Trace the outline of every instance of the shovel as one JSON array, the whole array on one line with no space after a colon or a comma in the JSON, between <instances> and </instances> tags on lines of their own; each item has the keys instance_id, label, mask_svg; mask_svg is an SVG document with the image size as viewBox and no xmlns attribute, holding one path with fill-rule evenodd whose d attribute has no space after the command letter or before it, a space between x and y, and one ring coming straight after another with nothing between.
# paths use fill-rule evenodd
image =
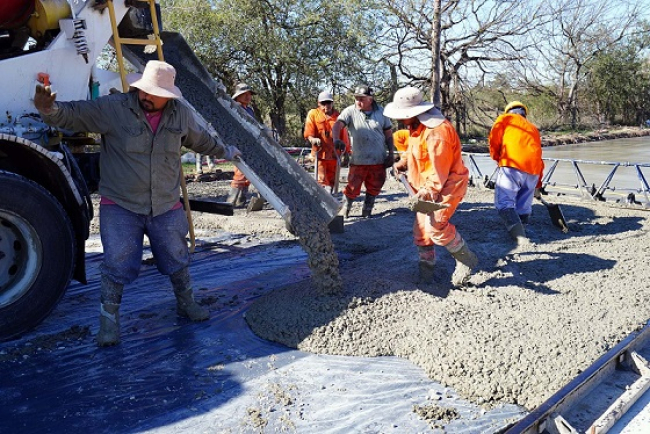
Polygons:
<instances>
[{"instance_id":1,"label":"shovel","mask_svg":"<svg viewBox=\"0 0 650 434\"><path fill-rule=\"evenodd\" d=\"M414 212L418 212L428 214L435 211L442 209L448 208L450 206L447 204L422 200L417 197L417 193L410 184L407 179L405 173L399 174L399 178L406 190L408 194L410 199L409 208Z\"/></svg>"},{"instance_id":2,"label":"shovel","mask_svg":"<svg viewBox=\"0 0 650 434\"><path fill-rule=\"evenodd\" d=\"M538 198L541 202L547 209L553 225L561 229L564 234L569 232L568 225L559 206L560 205L547 203L543 198L540 197Z\"/></svg>"},{"instance_id":3,"label":"shovel","mask_svg":"<svg viewBox=\"0 0 650 434\"><path fill-rule=\"evenodd\" d=\"M337 151L335 151L334 154L336 158L337 165L336 166L334 184L331 189L331 193L334 194L338 193L339 189L339 182L340 174L341 160L339 155Z\"/></svg>"}]
</instances>

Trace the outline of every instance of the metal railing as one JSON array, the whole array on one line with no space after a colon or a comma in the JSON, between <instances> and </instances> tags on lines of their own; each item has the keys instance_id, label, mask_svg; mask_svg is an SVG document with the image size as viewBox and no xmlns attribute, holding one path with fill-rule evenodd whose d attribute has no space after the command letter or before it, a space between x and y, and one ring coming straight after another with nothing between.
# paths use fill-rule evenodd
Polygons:
<instances>
[{"instance_id":1,"label":"metal railing","mask_svg":"<svg viewBox=\"0 0 650 434\"><path fill-rule=\"evenodd\" d=\"M546 166L542 180L542 187L548 192L577 195L591 200L623 202L632 205L641 205L645 207L650 207L650 186L644 172L650 173L650 163L617 162L558 158L543 158ZM493 160L487 154L463 152L463 157L470 171L471 184L478 187L494 188L494 180L498 168ZM639 186L633 186L629 179L623 180L626 176L630 179L631 171ZM568 180L575 175L575 182ZM640 195L644 201L638 201ZM587 166L591 172L587 174Z\"/></svg>"}]
</instances>

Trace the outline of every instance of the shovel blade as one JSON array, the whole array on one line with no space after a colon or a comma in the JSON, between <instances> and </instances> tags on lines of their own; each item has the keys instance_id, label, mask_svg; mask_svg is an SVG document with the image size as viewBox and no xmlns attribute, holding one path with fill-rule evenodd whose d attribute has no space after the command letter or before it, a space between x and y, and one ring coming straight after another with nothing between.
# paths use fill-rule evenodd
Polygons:
<instances>
[{"instance_id":1,"label":"shovel blade","mask_svg":"<svg viewBox=\"0 0 650 434\"><path fill-rule=\"evenodd\" d=\"M568 225L563 215L563 213L559 205L555 204L546 204L547 209L553 225L561 229L564 233L568 232Z\"/></svg>"}]
</instances>

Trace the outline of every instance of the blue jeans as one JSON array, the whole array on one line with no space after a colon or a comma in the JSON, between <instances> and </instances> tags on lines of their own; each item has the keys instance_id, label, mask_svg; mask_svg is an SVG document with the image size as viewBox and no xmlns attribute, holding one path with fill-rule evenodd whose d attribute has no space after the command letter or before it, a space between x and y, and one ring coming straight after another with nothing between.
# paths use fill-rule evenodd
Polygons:
<instances>
[{"instance_id":1,"label":"blue jeans","mask_svg":"<svg viewBox=\"0 0 650 434\"><path fill-rule=\"evenodd\" d=\"M148 236L157 267L161 274L170 275L185 268L189 265L189 252L187 242L185 237L189 229L184 210L180 208L168 211L158 216L142 215L134 213L114 204L100 206L100 232L104 253L104 259L100 267L101 274L114 282L120 284L127 284L132 282L137 278L141 266L144 235Z\"/></svg>"},{"instance_id":2,"label":"blue jeans","mask_svg":"<svg viewBox=\"0 0 650 434\"><path fill-rule=\"evenodd\" d=\"M501 167L497 173L495 189L495 208L499 211L507 209L514 209L518 215L524 215L531 214L533 197L535 188L539 179L538 175L532 175L510 167Z\"/></svg>"}]
</instances>

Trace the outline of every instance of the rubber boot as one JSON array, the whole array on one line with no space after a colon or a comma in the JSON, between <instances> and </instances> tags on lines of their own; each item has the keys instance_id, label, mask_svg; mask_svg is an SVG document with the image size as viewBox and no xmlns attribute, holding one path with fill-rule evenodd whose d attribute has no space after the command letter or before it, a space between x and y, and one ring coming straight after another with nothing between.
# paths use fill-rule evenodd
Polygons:
<instances>
[{"instance_id":1,"label":"rubber boot","mask_svg":"<svg viewBox=\"0 0 650 434\"><path fill-rule=\"evenodd\" d=\"M505 224L507 230L511 238L519 245L523 245L528 243L528 240L526 236L525 229L523 225L520 217L515 210L511 208L507 208L498 211L499 216L501 217Z\"/></svg>"},{"instance_id":2,"label":"rubber boot","mask_svg":"<svg viewBox=\"0 0 650 434\"><path fill-rule=\"evenodd\" d=\"M236 207L241 207L245 204L247 199L248 187L244 186L245 187L231 187L227 200L227 202L232 203Z\"/></svg>"},{"instance_id":3,"label":"rubber boot","mask_svg":"<svg viewBox=\"0 0 650 434\"><path fill-rule=\"evenodd\" d=\"M177 302L177 313L179 316L188 318L193 321L198 322L207 320L209 317L209 310L197 304L193 297L193 291L190 284L189 270L185 268L170 276Z\"/></svg>"},{"instance_id":4,"label":"rubber boot","mask_svg":"<svg viewBox=\"0 0 650 434\"><path fill-rule=\"evenodd\" d=\"M115 283L106 277L102 276L101 283L100 325L99 331L96 337L97 345L101 347L115 345L120 342L120 332L119 309L121 301L123 289L123 285Z\"/></svg>"},{"instance_id":5,"label":"rubber boot","mask_svg":"<svg viewBox=\"0 0 650 434\"><path fill-rule=\"evenodd\" d=\"M342 203L343 207L342 207L340 215L342 214L345 218L349 218L349 217L354 200L347 197L345 194Z\"/></svg>"},{"instance_id":6,"label":"rubber boot","mask_svg":"<svg viewBox=\"0 0 650 434\"><path fill-rule=\"evenodd\" d=\"M472 271L478 265L478 259L474 253L470 249L462 237L457 233L456 237L452 242L445 246L452 256L456 261L456 266L452 276L452 285L456 287L464 286L468 281Z\"/></svg>"},{"instance_id":7,"label":"rubber boot","mask_svg":"<svg viewBox=\"0 0 650 434\"><path fill-rule=\"evenodd\" d=\"M513 240L517 243L518 246L521 246L529 244L529 241L526 235L526 231L522 223L518 223L508 229L509 234Z\"/></svg>"},{"instance_id":8,"label":"rubber boot","mask_svg":"<svg viewBox=\"0 0 650 434\"><path fill-rule=\"evenodd\" d=\"M432 246L418 246L418 253L419 259L418 263L419 273L419 283L428 284L433 282L434 275L435 261L435 252L433 244Z\"/></svg>"},{"instance_id":9,"label":"rubber boot","mask_svg":"<svg viewBox=\"0 0 650 434\"><path fill-rule=\"evenodd\" d=\"M366 194L362 210L362 218L368 218L371 216L372 210L373 209L376 197L368 194Z\"/></svg>"}]
</instances>

